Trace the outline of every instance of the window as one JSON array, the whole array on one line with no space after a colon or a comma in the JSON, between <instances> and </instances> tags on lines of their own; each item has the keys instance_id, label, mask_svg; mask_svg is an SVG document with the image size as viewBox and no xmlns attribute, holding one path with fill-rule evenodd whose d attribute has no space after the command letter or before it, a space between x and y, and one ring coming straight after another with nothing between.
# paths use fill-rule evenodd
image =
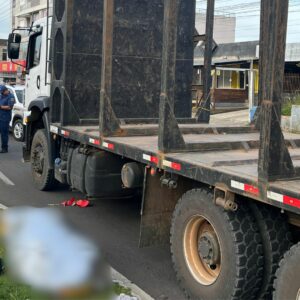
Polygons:
<instances>
[{"instance_id":1,"label":"window","mask_svg":"<svg viewBox=\"0 0 300 300\"><path fill-rule=\"evenodd\" d=\"M242 71L236 70L231 70L217 69L217 88L222 89L245 89L246 85L246 78L245 71L241 70Z\"/></svg>"},{"instance_id":2,"label":"window","mask_svg":"<svg viewBox=\"0 0 300 300\"><path fill-rule=\"evenodd\" d=\"M24 96L24 90L15 90L18 100L20 103L23 103L24 98L25 94Z\"/></svg>"},{"instance_id":3,"label":"window","mask_svg":"<svg viewBox=\"0 0 300 300\"><path fill-rule=\"evenodd\" d=\"M42 37L42 33L38 33L30 37L29 44L28 56L27 63L27 68L28 70L35 67L39 65L41 57L41 51Z\"/></svg>"},{"instance_id":4,"label":"window","mask_svg":"<svg viewBox=\"0 0 300 300\"><path fill-rule=\"evenodd\" d=\"M35 40L34 54L33 59L33 67L37 66L38 64L39 66L41 55L41 49L42 35L38 35Z\"/></svg>"},{"instance_id":5,"label":"window","mask_svg":"<svg viewBox=\"0 0 300 300\"><path fill-rule=\"evenodd\" d=\"M194 71L194 84L197 85L203 85L203 78L202 69L198 68L195 68Z\"/></svg>"},{"instance_id":6,"label":"window","mask_svg":"<svg viewBox=\"0 0 300 300\"><path fill-rule=\"evenodd\" d=\"M6 61L7 59L7 49L5 48L3 48L2 53L2 61Z\"/></svg>"},{"instance_id":7,"label":"window","mask_svg":"<svg viewBox=\"0 0 300 300\"><path fill-rule=\"evenodd\" d=\"M25 42L23 37L22 40L20 47L20 57L19 55L20 60L26 60L28 48L28 38Z\"/></svg>"}]
</instances>

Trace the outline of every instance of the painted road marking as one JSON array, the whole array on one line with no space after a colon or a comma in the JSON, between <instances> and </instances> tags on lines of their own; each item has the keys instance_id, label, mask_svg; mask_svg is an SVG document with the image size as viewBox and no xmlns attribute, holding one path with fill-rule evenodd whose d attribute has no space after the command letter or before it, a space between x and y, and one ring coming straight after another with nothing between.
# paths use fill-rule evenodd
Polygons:
<instances>
[{"instance_id":1,"label":"painted road marking","mask_svg":"<svg viewBox=\"0 0 300 300\"><path fill-rule=\"evenodd\" d=\"M0 171L0 180L4 182L6 185L15 186L15 184L6 176Z\"/></svg>"},{"instance_id":2,"label":"painted road marking","mask_svg":"<svg viewBox=\"0 0 300 300\"><path fill-rule=\"evenodd\" d=\"M154 298L153 298L136 285L133 283L123 275L113 268L111 266L111 274L114 282L116 282L125 287L130 289L132 292L133 296L138 298L140 300L154 300ZM5 206L0 203L0 210L6 210L8 207Z\"/></svg>"}]
</instances>

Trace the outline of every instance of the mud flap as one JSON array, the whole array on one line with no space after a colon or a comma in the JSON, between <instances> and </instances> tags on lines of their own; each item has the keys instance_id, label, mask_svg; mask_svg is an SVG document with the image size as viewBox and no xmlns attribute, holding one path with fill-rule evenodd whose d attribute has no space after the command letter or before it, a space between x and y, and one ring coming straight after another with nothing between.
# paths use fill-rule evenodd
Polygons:
<instances>
[{"instance_id":1,"label":"mud flap","mask_svg":"<svg viewBox=\"0 0 300 300\"><path fill-rule=\"evenodd\" d=\"M155 175L151 175L151 168L145 168L145 174L143 196L141 215L140 237L139 242L139 247L147 247L157 245L169 245L171 223L173 212L178 201L185 192L195 187L195 183L187 179L179 177L177 181L177 189L171 189L161 184L161 178L165 173L157 171Z\"/></svg>"}]
</instances>

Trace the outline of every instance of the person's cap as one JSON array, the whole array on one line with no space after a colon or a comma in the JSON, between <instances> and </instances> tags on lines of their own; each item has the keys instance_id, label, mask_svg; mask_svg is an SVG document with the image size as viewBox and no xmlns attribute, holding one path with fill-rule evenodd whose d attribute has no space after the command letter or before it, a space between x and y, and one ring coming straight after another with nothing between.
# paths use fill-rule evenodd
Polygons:
<instances>
[{"instance_id":1,"label":"person's cap","mask_svg":"<svg viewBox=\"0 0 300 300\"><path fill-rule=\"evenodd\" d=\"M8 90L6 86L2 85L0 87L0 93L3 93L4 91Z\"/></svg>"}]
</instances>

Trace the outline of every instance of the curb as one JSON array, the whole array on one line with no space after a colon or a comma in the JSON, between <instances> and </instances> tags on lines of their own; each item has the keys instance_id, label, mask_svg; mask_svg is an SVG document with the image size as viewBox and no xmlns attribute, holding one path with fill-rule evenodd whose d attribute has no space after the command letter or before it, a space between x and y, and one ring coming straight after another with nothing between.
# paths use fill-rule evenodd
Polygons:
<instances>
[{"instance_id":1,"label":"curb","mask_svg":"<svg viewBox=\"0 0 300 300\"><path fill-rule=\"evenodd\" d=\"M138 298L140 300L154 300L154 298L153 298L136 285L133 283L128 279L117 271L115 269L111 268L111 272L113 280L114 281L127 288L131 289L133 296Z\"/></svg>"}]
</instances>

